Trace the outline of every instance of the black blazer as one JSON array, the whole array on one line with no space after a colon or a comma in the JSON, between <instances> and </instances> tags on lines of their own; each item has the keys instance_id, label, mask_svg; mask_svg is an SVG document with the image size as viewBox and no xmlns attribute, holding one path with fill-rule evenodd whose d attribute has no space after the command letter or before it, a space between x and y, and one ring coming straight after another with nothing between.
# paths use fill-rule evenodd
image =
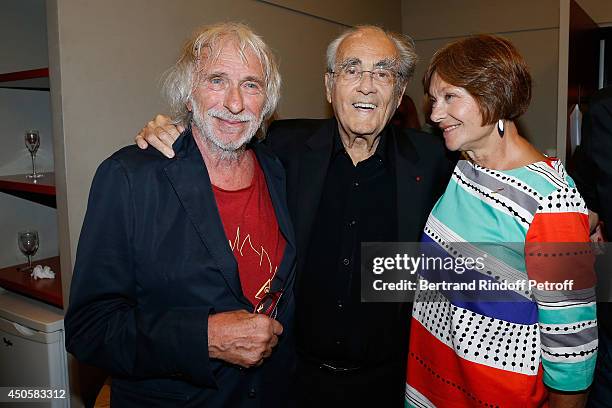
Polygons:
<instances>
[{"instance_id":1,"label":"black blazer","mask_svg":"<svg viewBox=\"0 0 612 408\"><path fill-rule=\"evenodd\" d=\"M176 159L167 159L153 149L143 151L134 146L123 148L101 164L93 181L86 215L79 243L71 290L70 303L65 320L67 349L82 361L108 370L113 376L111 402L113 407L196 406L219 407L274 407L286 405L294 362L292 331L294 306L292 289L295 271L295 244L293 231L286 205L285 178L281 163L262 145L254 145L253 149L264 172L280 230L287 242L283 259L272 285L272 290L284 289L277 318L284 327L284 332L272 356L257 368L243 369L209 357L207 347L207 317L212 313L242 309L252 311L252 306L242 293L236 262L223 229L206 168L189 129L175 143Z\"/></svg>"},{"instance_id":2,"label":"black blazer","mask_svg":"<svg viewBox=\"0 0 612 408\"><path fill-rule=\"evenodd\" d=\"M591 99L582 123L582 140L572 159L573 170L570 166L570 173L584 198L589 209L596 211L604 222L605 234L609 242L612 240L612 85L596 92ZM606 332L608 336L612 337L612 303L603 302L598 304L598 321L600 328ZM598 264L607 261L605 257L598 257ZM601 271L608 270L602 264Z\"/></svg>"},{"instance_id":3,"label":"black blazer","mask_svg":"<svg viewBox=\"0 0 612 408\"><path fill-rule=\"evenodd\" d=\"M584 117L582 124L582 141L573 158L574 170L569 172L574 179L589 208L599 213L601 219L604 220L607 238L612 240L612 86L600 90L594 94L589 103L589 108Z\"/></svg>"},{"instance_id":4,"label":"black blazer","mask_svg":"<svg viewBox=\"0 0 612 408\"><path fill-rule=\"evenodd\" d=\"M273 122L269 130L266 142L280 159L286 169L288 203L296 234L298 261L298 276L302 273L312 226L317 212L332 152L333 140L338 124L335 118L322 120L310 119L282 120ZM456 160L449 156L440 139L433 135L414 130L405 130L389 125L388 140L392 153L390 159L396 182L398 232L399 242L414 242L419 241L430 210L446 187Z\"/></svg>"}]
</instances>

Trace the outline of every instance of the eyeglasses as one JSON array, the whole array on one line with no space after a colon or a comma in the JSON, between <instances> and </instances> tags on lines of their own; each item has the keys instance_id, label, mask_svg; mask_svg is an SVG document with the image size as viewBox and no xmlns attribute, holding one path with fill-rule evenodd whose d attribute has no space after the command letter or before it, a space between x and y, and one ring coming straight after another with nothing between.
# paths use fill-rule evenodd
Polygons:
<instances>
[{"instance_id":1,"label":"eyeglasses","mask_svg":"<svg viewBox=\"0 0 612 408\"><path fill-rule=\"evenodd\" d=\"M280 291L270 291L265 293L265 294L258 303L255 307L253 313L264 314L276 320L278 303L283 295L283 290Z\"/></svg>"},{"instance_id":2,"label":"eyeglasses","mask_svg":"<svg viewBox=\"0 0 612 408\"><path fill-rule=\"evenodd\" d=\"M395 78L400 73L384 68L378 68L371 70L364 70L357 66L352 65L340 69L337 71L331 71L331 73L338 76L344 83L354 84L360 82L364 73L369 73L375 83L386 86L392 85Z\"/></svg>"}]
</instances>

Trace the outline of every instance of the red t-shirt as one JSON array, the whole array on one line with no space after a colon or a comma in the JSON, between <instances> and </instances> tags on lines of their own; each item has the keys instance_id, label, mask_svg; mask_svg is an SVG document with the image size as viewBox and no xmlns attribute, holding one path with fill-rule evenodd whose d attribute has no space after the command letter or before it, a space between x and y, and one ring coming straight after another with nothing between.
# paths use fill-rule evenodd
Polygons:
<instances>
[{"instance_id":1,"label":"red t-shirt","mask_svg":"<svg viewBox=\"0 0 612 408\"><path fill-rule=\"evenodd\" d=\"M238 270L243 293L255 306L270 287L270 283L274 277L282 259L286 243L279 229L263 171L255 158L255 170L251 185L243 189L230 191L213 186L213 190L225 232L230 246L238 264Z\"/></svg>"}]
</instances>

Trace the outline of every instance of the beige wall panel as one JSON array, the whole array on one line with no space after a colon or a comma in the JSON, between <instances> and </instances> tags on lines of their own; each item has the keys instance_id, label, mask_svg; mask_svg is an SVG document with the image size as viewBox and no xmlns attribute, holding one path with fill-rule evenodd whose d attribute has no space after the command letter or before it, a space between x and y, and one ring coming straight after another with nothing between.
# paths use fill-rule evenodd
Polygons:
<instances>
[{"instance_id":1,"label":"beige wall panel","mask_svg":"<svg viewBox=\"0 0 612 408\"><path fill-rule=\"evenodd\" d=\"M264 2L278 5L293 10L350 26L362 24L374 24L383 26L390 30L401 31L401 10L400 0L357 1L351 0L337 0L333 1L325 0L260 0Z\"/></svg>"},{"instance_id":2,"label":"beige wall panel","mask_svg":"<svg viewBox=\"0 0 612 408\"><path fill-rule=\"evenodd\" d=\"M475 33L488 32L503 32L521 30L529 30L556 27L559 25L559 9L558 0L515 0L511 1L501 0L445 0L441 1L421 0L402 0L402 28L405 33L410 35L417 40L422 39L432 39L452 37Z\"/></svg>"},{"instance_id":3,"label":"beige wall panel","mask_svg":"<svg viewBox=\"0 0 612 408\"><path fill-rule=\"evenodd\" d=\"M529 65L533 79L533 96L529 110L519 121L520 130L536 147L545 152L550 149L555 149L556 143L556 113L558 56L557 49L558 33L557 29L544 30L520 32L503 35L517 46ZM439 48L452 40L444 39L442 40L418 41L416 43L418 53L422 61L418 64L414 79L407 90L419 108L423 99L422 76L433 53ZM421 112L421 121L424 119Z\"/></svg>"},{"instance_id":4,"label":"beige wall panel","mask_svg":"<svg viewBox=\"0 0 612 408\"><path fill-rule=\"evenodd\" d=\"M558 49L558 29L549 30L511 33L503 36L516 45L529 66L533 81L533 92L532 99L529 109L519 120L519 128L522 134L530 140L541 151L555 154L556 146L557 107Z\"/></svg>"},{"instance_id":5,"label":"beige wall panel","mask_svg":"<svg viewBox=\"0 0 612 408\"><path fill-rule=\"evenodd\" d=\"M612 0L577 0L577 2L590 16L597 24L607 26L612 25Z\"/></svg>"},{"instance_id":6,"label":"beige wall panel","mask_svg":"<svg viewBox=\"0 0 612 408\"><path fill-rule=\"evenodd\" d=\"M69 230L69 245L61 247L74 258L90 185L95 170L101 161L120 147L132 142L134 135L154 113L168 111L159 93L159 80L163 72L175 61L184 39L198 26L216 21L239 20L249 24L262 35L279 56L284 82L278 117L328 117L329 108L324 96L323 78L325 46L344 26L266 3L250 0L239 0L223 2L195 0L170 1L164 0L109 0L102 2L94 0L60 0L50 14L58 23L57 38L50 42L52 69L56 73L52 81L54 121L60 132L56 149L59 162L65 163L65 185L58 187L58 191L66 191L66 205L60 212L60 222L65 221Z\"/></svg>"}]
</instances>

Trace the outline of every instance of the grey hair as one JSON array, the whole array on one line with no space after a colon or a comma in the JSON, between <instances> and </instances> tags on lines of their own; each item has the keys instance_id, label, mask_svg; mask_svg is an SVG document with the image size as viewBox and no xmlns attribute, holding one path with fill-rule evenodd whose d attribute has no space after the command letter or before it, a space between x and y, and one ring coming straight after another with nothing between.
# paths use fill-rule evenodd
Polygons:
<instances>
[{"instance_id":1,"label":"grey hair","mask_svg":"<svg viewBox=\"0 0 612 408\"><path fill-rule=\"evenodd\" d=\"M334 72L337 61L337 54L339 46L347 37L366 30L373 30L381 32L391 40L395 46L399 54L397 71L398 73L398 80L395 87L396 92L400 92L413 76L418 58L415 47L414 41L409 36L402 34L386 30L380 27L372 25L360 25L348 29L344 31L328 45L326 54L327 68L328 73Z\"/></svg>"},{"instance_id":2,"label":"grey hair","mask_svg":"<svg viewBox=\"0 0 612 408\"><path fill-rule=\"evenodd\" d=\"M164 93L171 109L171 113L174 123L186 126L190 123L193 114L188 110L187 104L199 79L198 71L204 59L215 58L219 55L224 44L223 39L229 39L235 41L242 59L246 61L245 53L248 48L255 53L263 68L265 85L265 103L263 113L264 122L271 117L275 110L280 97L281 78L276 60L272 52L260 36L256 34L247 26L241 23L227 22L203 27L197 30L185 44L176 64L166 72L163 84Z\"/></svg>"}]
</instances>

